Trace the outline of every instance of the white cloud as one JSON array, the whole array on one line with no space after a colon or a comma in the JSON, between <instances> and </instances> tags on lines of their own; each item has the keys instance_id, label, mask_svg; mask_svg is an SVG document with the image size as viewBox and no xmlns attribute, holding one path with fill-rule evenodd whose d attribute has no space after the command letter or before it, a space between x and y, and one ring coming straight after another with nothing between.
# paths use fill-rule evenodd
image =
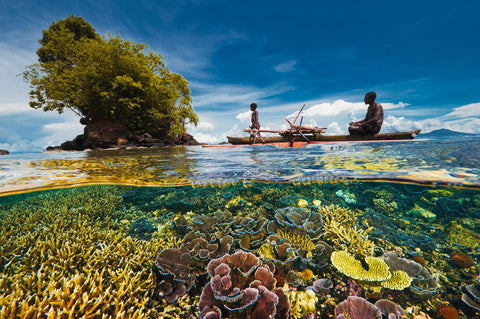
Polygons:
<instances>
[{"instance_id":1,"label":"white cloud","mask_svg":"<svg viewBox=\"0 0 480 319\"><path fill-rule=\"evenodd\" d=\"M281 73L291 72L295 70L295 66L297 62L296 60L289 60L291 61L284 62L279 64L274 67L274 70Z\"/></svg>"},{"instance_id":2,"label":"white cloud","mask_svg":"<svg viewBox=\"0 0 480 319\"><path fill-rule=\"evenodd\" d=\"M247 122L251 119L251 111L247 111L242 113L241 113L236 116L237 120L238 118L242 123Z\"/></svg>"},{"instance_id":3,"label":"white cloud","mask_svg":"<svg viewBox=\"0 0 480 319\"><path fill-rule=\"evenodd\" d=\"M474 103L454 108L454 110L446 115L446 117L471 117L480 116L480 102L476 102L478 103Z\"/></svg>"},{"instance_id":4,"label":"white cloud","mask_svg":"<svg viewBox=\"0 0 480 319\"><path fill-rule=\"evenodd\" d=\"M205 121L200 121L197 127L198 130L214 130L214 126L211 122Z\"/></svg>"}]
</instances>

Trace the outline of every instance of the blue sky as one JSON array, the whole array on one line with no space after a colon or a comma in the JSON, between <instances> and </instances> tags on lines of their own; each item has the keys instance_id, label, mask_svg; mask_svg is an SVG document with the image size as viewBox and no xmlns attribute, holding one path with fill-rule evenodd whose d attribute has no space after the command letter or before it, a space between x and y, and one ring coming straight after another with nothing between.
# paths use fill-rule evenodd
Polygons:
<instances>
[{"instance_id":1,"label":"blue sky","mask_svg":"<svg viewBox=\"0 0 480 319\"><path fill-rule=\"evenodd\" d=\"M262 128L277 129L286 127L285 117L292 118L304 103L303 123L326 127L328 134L346 133L349 120L362 119L367 111L362 99L365 93L372 90L377 91L377 101L385 107L384 132L421 128L425 132L441 128L473 133L480 133L480 11L480 0L440 1L258 1L103 1L99 0L67 1L0 0L0 148L16 152L40 151L49 145L57 145L84 132L78 117L71 112L61 114L31 109L28 105L28 85L18 76L28 64L36 62L35 54L42 31L53 22L72 14L83 17L101 34L109 32L133 41L147 44L151 50L161 54L169 69L182 75L189 81L194 107L200 118L200 126L187 129L201 142L214 143L226 141L226 135L243 135L242 130L249 125L249 103L257 102Z\"/></svg>"}]
</instances>

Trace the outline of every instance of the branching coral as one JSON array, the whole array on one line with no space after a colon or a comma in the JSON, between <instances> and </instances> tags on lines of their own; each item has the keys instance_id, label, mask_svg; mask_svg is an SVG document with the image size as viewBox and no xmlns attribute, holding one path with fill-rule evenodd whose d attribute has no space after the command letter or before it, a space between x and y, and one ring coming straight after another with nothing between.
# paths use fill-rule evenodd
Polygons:
<instances>
[{"instance_id":1,"label":"branching coral","mask_svg":"<svg viewBox=\"0 0 480 319\"><path fill-rule=\"evenodd\" d=\"M116 223L110 218L119 216L122 189L117 187L89 186L74 189L51 191L34 196L24 201L2 208L5 218L0 219L0 247L2 259L0 259L0 306L3 316L27 318L52 315L92 318L96 317L113 318L146 318L150 311L145 305L150 302L149 292L153 287L154 279L150 269L159 247L166 247L165 240L153 239L149 242L134 239L115 229Z\"/></svg>"}]
</instances>

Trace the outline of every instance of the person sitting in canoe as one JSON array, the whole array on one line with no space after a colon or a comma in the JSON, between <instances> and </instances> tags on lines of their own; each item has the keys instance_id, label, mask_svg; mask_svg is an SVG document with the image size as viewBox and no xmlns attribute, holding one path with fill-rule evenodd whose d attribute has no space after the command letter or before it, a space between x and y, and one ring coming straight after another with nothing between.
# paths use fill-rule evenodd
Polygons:
<instances>
[{"instance_id":1,"label":"person sitting in canoe","mask_svg":"<svg viewBox=\"0 0 480 319\"><path fill-rule=\"evenodd\" d=\"M376 92L369 92L365 94L364 103L369 105L366 114L365 119L355 122L349 122L349 128L350 135L370 135L377 134L380 132L383 121L384 115L383 108L381 104L375 102L376 96Z\"/></svg>"},{"instance_id":2,"label":"person sitting in canoe","mask_svg":"<svg viewBox=\"0 0 480 319\"><path fill-rule=\"evenodd\" d=\"M252 141L252 139L254 143L257 138L260 142L265 143L259 131L260 127L260 126L258 118L257 104L255 103L251 103L250 106L250 110L252 111L251 118L251 123L252 123L250 127L251 131L250 136L250 144Z\"/></svg>"}]
</instances>

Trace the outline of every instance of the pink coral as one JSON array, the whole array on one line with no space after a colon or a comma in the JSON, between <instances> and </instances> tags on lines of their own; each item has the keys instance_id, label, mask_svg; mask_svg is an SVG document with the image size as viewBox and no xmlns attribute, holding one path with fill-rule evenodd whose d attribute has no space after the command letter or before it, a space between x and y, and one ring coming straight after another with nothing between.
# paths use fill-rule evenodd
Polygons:
<instances>
[{"instance_id":1,"label":"pink coral","mask_svg":"<svg viewBox=\"0 0 480 319\"><path fill-rule=\"evenodd\" d=\"M199 300L200 318L221 318L223 312L232 313L248 313L247 317L254 318L272 318L277 314L276 318L288 318L289 305L288 300L282 289L276 289L276 282L272 269L267 265L261 265L261 261L257 257L251 253L242 251L238 251L231 255L227 254L220 258L211 260L207 267L207 271L211 277L210 281L205 287ZM279 307L279 300L283 303Z\"/></svg>"}]
</instances>

